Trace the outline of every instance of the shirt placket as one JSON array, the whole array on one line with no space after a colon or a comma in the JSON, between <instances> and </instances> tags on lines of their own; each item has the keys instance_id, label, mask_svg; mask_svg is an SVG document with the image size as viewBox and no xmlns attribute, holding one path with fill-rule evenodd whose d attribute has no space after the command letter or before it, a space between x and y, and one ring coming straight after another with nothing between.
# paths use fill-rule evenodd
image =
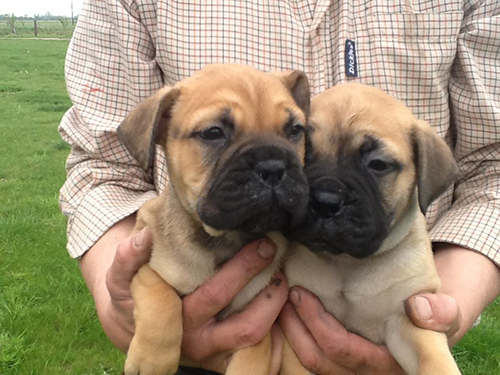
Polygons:
<instances>
[{"instance_id":1,"label":"shirt placket","mask_svg":"<svg viewBox=\"0 0 500 375\"><path fill-rule=\"evenodd\" d=\"M317 94L326 89L326 63L327 65L325 50L320 35L319 27L324 18L327 11L330 5L330 0L318 0L316 1L297 1L297 7L298 11L297 14L300 20L304 30L304 37L307 38L307 43L310 47L310 55L307 66L307 74L310 79L312 94Z\"/></svg>"}]
</instances>

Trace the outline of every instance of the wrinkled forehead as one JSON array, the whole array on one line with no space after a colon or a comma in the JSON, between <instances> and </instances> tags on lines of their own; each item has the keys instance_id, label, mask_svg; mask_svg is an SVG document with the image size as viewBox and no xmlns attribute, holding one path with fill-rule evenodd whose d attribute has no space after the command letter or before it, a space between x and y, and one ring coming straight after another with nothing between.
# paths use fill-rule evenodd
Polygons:
<instances>
[{"instance_id":1,"label":"wrinkled forehead","mask_svg":"<svg viewBox=\"0 0 500 375\"><path fill-rule=\"evenodd\" d=\"M229 65L212 66L208 66L192 76L180 82L178 86L184 96L200 103L210 102L215 97L237 102L256 103L267 103L274 104L283 100L290 100L291 96L281 81L274 76L252 68L244 66Z\"/></svg>"},{"instance_id":2,"label":"wrinkled forehead","mask_svg":"<svg viewBox=\"0 0 500 375\"><path fill-rule=\"evenodd\" d=\"M373 140L377 140L376 146L390 154L399 154L404 160L412 157L411 133L416 119L408 108L395 99L378 91L364 91L345 92L345 90L338 90L334 92L322 94L313 99L311 109L310 124L314 130L312 135L313 143L319 152L326 154L350 154L358 151L364 147L373 147Z\"/></svg>"},{"instance_id":3,"label":"wrinkled forehead","mask_svg":"<svg viewBox=\"0 0 500 375\"><path fill-rule=\"evenodd\" d=\"M177 119L182 119L183 126L187 126L210 121L216 118L226 117L238 124L247 124L257 131L262 127L279 126L292 119L305 124L305 115L297 106L290 93L280 81L274 77L259 71L234 69L228 68L227 71L216 70L212 71L201 71L196 75L181 82L178 86L180 90L180 95L173 111Z\"/></svg>"}]
</instances>

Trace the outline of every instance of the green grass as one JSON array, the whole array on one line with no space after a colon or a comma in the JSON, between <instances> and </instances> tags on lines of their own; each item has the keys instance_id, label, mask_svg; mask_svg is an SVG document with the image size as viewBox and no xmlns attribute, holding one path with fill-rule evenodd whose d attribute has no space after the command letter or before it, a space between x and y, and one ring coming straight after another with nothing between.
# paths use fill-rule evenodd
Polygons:
<instances>
[{"instance_id":1,"label":"green grass","mask_svg":"<svg viewBox=\"0 0 500 375\"><path fill-rule=\"evenodd\" d=\"M0 374L90 374L119 374L125 357L108 342L100 327L91 298L80 275L77 263L68 256L65 249L65 221L57 206L58 191L65 178L64 163L69 149L59 138L57 127L64 111L71 105L66 93L63 74L64 56L68 42L18 39L0 40L0 168ZM455 347L454 352L464 375L500 375L500 299L485 311L481 325L473 330Z\"/></svg>"},{"instance_id":2,"label":"green grass","mask_svg":"<svg viewBox=\"0 0 500 375\"><path fill-rule=\"evenodd\" d=\"M120 374L124 356L108 342L100 327L91 298L80 275L77 263L68 256L65 247L65 220L58 210L58 191L65 178L64 163L70 148L58 138L57 127L64 112L71 105L66 92L63 73L64 57L68 45L67 41L21 40L0 40L0 128L0 266L0 374Z\"/></svg>"},{"instance_id":3,"label":"green grass","mask_svg":"<svg viewBox=\"0 0 500 375\"><path fill-rule=\"evenodd\" d=\"M481 324L469 332L454 348L454 355L464 375L500 375L500 297L485 310L482 316Z\"/></svg>"}]
</instances>

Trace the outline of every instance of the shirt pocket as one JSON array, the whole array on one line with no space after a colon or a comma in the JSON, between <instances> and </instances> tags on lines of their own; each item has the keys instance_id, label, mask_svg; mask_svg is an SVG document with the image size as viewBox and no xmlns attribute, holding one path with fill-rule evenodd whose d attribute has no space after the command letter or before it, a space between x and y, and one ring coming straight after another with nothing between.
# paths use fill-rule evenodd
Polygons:
<instances>
[{"instance_id":1,"label":"shirt pocket","mask_svg":"<svg viewBox=\"0 0 500 375\"><path fill-rule=\"evenodd\" d=\"M401 100L413 110L416 116L432 123L444 137L449 124L448 87L451 68L454 62L457 46L457 40L463 17L462 11L443 13L373 13L353 19L352 33L355 37L358 63L358 80L364 83L378 86Z\"/></svg>"}]
</instances>

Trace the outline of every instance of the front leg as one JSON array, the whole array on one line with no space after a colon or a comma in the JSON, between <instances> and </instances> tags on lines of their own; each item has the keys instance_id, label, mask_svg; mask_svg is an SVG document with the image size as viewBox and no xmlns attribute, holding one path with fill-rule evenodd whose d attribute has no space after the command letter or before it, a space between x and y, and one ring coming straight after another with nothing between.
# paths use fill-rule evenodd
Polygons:
<instances>
[{"instance_id":1,"label":"front leg","mask_svg":"<svg viewBox=\"0 0 500 375\"><path fill-rule=\"evenodd\" d=\"M406 316L401 315L393 318L387 322L386 343L391 353L404 370L410 375L461 375L460 371L450 351L445 334L438 332L422 329L413 325Z\"/></svg>"},{"instance_id":2,"label":"front leg","mask_svg":"<svg viewBox=\"0 0 500 375\"><path fill-rule=\"evenodd\" d=\"M126 375L164 375L175 374L179 365L182 336L182 303L181 299L173 287L168 284L146 264L138 272L132 281L131 289L134 302L135 334L128 350L124 373Z\"/></svg>"}]
</instances>

